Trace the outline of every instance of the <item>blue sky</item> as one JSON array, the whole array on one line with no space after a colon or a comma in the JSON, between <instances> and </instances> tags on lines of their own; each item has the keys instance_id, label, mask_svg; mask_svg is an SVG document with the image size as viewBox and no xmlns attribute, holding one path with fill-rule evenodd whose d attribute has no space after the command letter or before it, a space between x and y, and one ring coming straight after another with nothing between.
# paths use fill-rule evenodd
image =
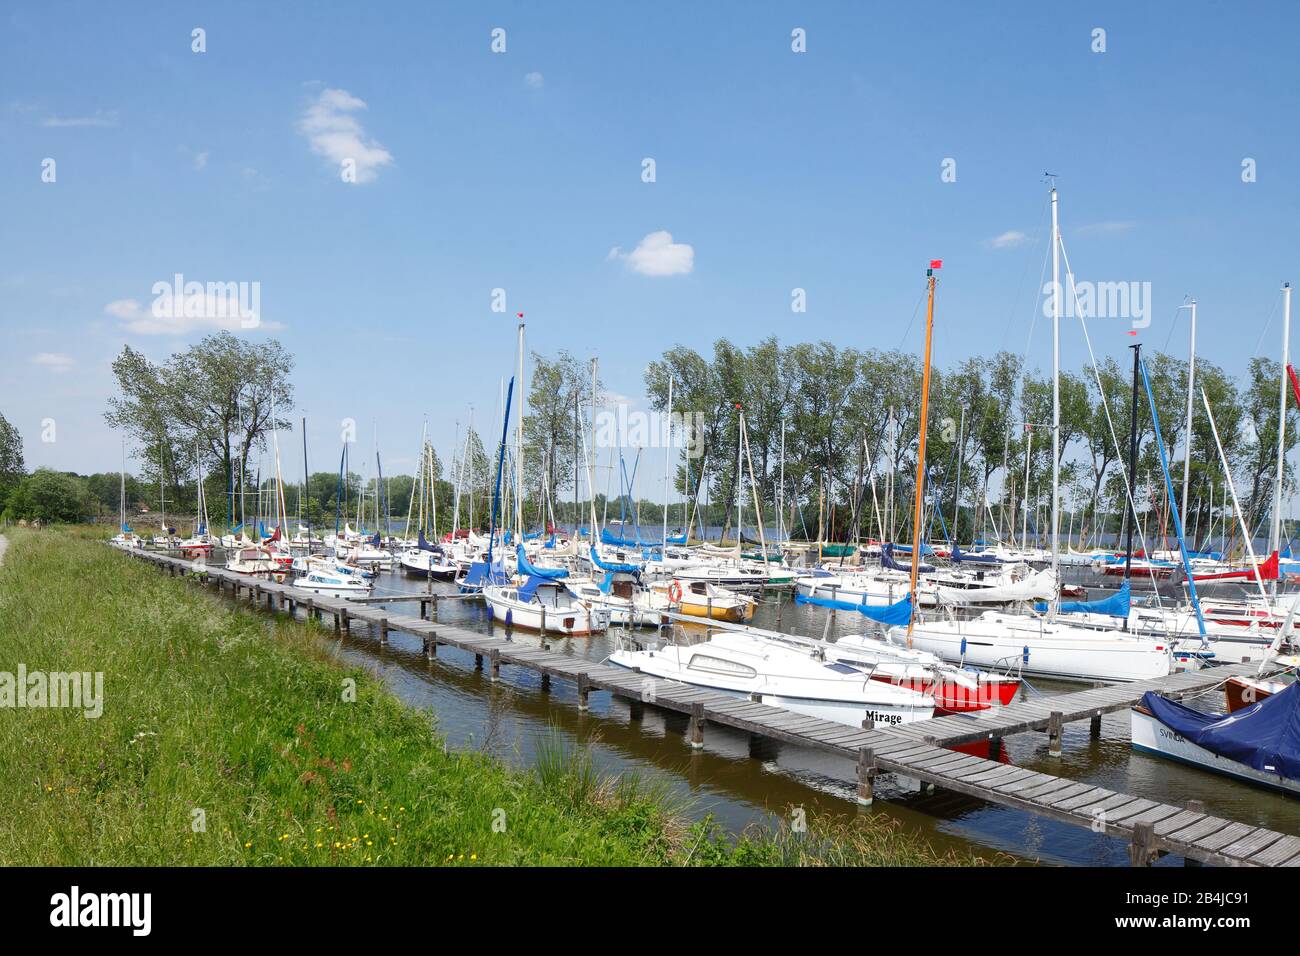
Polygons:
<instances>
[{"instance_id":1,"label":"blue sky","mask_svg":"<svg viewBox=\"0 0 1300 956\"><path fill-rule=\"evenodd\" d=\"M102 422L112 358L128 343L159 361L212 329L186 323L176 335L145 321L155 281L260 282L263 329L243 334L277 336L297 357L296 390L319 470L336 460L339 419L356 418L365 448L373 420L394 471L413 458L423 417L444 460L472 401L484 433L514 362L514 312L526 312L529 348L598 356L609 389L639 401L645 363L678 342L707 352L720 335L746 345L768 334L864 347L920 347L913 316L928 259L943 257L935 360L1025 348L1044 251L1045 169L1059 175L1064 242L1080 279L1152 282L1153 324L1141 336L1151 347L1185 348L1184 294L1199 299L1201 354L1237 372L1256 351L1278 354L1280 281L1297 276L1296 8L1292 4L828 4L222 4L52 4L9 6L0 24L0 321L10 352L0 370L0 409L24 434L28 466L109 471L118 461L118 439ZM1119 355L1132 340L1125 322L1097 320L1091 327L1098 354ZM1078 369L1087 357L1076 328L1066 328L1062 361ZM1029 349L1032 363L1049 361L1049 327L1040 321ZM339 151L361 152L359 183L341 181ZM659 231L686 250L633 252ZM807 313L790 312L793 288L806 289ZM791 52L792 29L806 29L807 53ZM494 288L506 289L508 312L490 310ZM55 419L57 441L40 441L42 418ZM1257 182L1242 183L1242 159L1256 160ZM206 53L191 52L193 28L206 30ZM643 158L656 160L656 182L641 181ZM41 182L43 159L56 160L56 182ZM491 52L496 27L506 30L506 53ZM940 180L944 159L956 160L956 182ZM1095 27L1106 29L1106 52L1092 52ZM663 469L650 455L647 494Z\"/></svg>"}]
</instances>

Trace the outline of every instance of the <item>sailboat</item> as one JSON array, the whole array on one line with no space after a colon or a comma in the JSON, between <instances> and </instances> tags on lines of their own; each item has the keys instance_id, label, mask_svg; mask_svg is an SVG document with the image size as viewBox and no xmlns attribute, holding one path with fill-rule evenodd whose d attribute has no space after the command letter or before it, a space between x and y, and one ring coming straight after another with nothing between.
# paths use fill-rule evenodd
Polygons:
<instances>
[{"instance_id":1,"label":"sailboat","mask_svg":"<svg viewBox=\"0 0 1300 956\"><path fill-rule=\"evenodd\" d=\"M915 606L906 628L895 626L889 632L890 639L907 647L923 649L944 659L987 669L999 669L1015 664L1022 673L1089 681L1116 682L1146 680L1170 674L1173 660L1168 642L1124 634L1110 634L1064 623L1055 617L1059 596L1054 589L1046 617L1038 617L991 610L969 620L959 620L950 615L944 620L916 623ZM1060 262L1061 241L1056 187L1051 187L1053 285L1052 290L1053 336L1053 470L1050 537L1052 582L1059 581L1059 487L1060 447L1059 341L1061 305ZM936 259L928 272L928 302L915 509L913 553L920 554L921 513L925 475L925 449L936 271L943 263ZM912 593L916 590L916 568L913 564Z\"/></svg>"},{"instance_id":2,"label":"sailboat","mask_svg":"<svg viewBox=\"0 0 1300 956\"><path fill-rule=\"evenodd\" d=\"M193 534L188 538L180 542L179 547L184 558L205 558L211 554L213 542L208 532L208 522L207 505L203 480L203 470L198 446L196 441L195 448L196 478L196 514Z\"/></svg>"},{"instance_id":3,"label":"sailboat","mask_svg":"<svg viewBox=\"0 0 1300 956\"><path fill-rule=\"evenodd\" d=\"M120 490L120 532L111 538L110 542L113 546L126 550L144 548L144 541L133 531L128 522L126 516L125 451L125 441L122 445L122 460Z\"/></svg>"}]
</instances>

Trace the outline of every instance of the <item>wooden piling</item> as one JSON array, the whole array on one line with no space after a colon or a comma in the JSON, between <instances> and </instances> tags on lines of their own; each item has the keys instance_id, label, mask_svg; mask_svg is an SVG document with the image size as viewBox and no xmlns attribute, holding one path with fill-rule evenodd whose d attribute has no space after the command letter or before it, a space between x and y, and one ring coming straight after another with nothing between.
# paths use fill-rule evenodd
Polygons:
<instances>
[{"instance_id":1,"label":"wooden piling","mask_svg":"<svg viewBox=\"0 0 1300 956\"><path fill-rule=\"evenodd\" d=\"M389 622L387 617L381 617L378 622L379 643L382 645L388 645Z\"/></svg>"},{"instance_id":2,"label":"wooden piling","mask_svg":"<svg viewBox=\"0 0 1300 956\"><path fill-rule=\"evenodd\" d=\"M861 748L859 752L859 758L857 766L857 803L862 806L871 806L874 799L874 781L879 772L873 748Z\"/></svg>"},{"instance_id":3,"label":"wooden piling","mask_svg":"<svg viewBox=\"0 0 1300 956\"><path fill-rule=\"evenodd\" d=\"M1159 854L1155 847L1155 841L1154 822L1139 822L1133 826L1133 833L1129 848L1131 866L1148 866L1158 858Z\"/></svg>"},{"instance_id":4,"label":"wooden piling","mask_svg":"<svg viewBox=\"0 0 1300 956\"><path fill-rule=\"evenodd\" d=\"M494 682L498 680L500 675L500 651L494 648L490 650L489 657L490 668L489 673L490 680Z\"/></svg>"},{"instance_id":5,"label":"wooden piling","mask_svg":"<svg viewBox=\"0 0 1300 956\"><path fill-rule=\"evenodd\" d=\"M578 711L585 712L589 710L590 677L586 672L581 672L576 677L578 696Z\"/></svg>"},{"instance_id":6,"label":"wooden piling","mask_svg":"<svg viewBox=\"0 0 1300 956\"><path fill-rule=\"evenodd\" d=\"M1102 731L1102 715L1098 713L1092 716L1090 720L1090 736L1094 739L1100 739Z\"/></svg>"},{"instance_id":7,"label":"wooden piling","mask_svg":"<svg viewBox=\"0 0 1300 956\"><path fill-rule=\"evenodd\" d=\"M1047 730L1049 737L1049 756L1060 756L1062 751L1063 712L1053 710L1049 715L1049 721Z\"/></svg>"},{"instance_id":8,"label":"wooden piling","mask_svg":"<svg viewBox=\"0 0 1300 956\"><path fill-rule=\"evenodd\" d=\"M693 749L702 749L704 744L704 726L705 720L703 703L696 702L691 705L691 737L690 744Z\"/></svg>"}]
</instances>

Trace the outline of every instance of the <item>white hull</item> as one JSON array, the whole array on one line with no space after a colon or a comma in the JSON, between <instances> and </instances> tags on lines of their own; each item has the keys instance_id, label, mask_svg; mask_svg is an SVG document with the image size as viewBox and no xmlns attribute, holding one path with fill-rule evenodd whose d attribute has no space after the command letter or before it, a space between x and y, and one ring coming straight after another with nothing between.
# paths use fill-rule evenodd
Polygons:
<instances>
[{"instance_id":1,"label":"white hull","mask_svg":"<svg viewBox=\"0 0 1300 956\"><path fill-rule=\"evenodd\" d=\"M1121 636L1029 618L990 612L970 621L943 621L914 625L911 646L934 654L946 660L988 669L1012 669L1025 674L1085 681L1128 682L1158 678L1169 674L1172 664L1168 643L1142 638ZM906 645L906 628L900 627L891 632L891 640ZM1028 661L1023 658L1028 647Z\"/></svg>"},{"instance_id":2,"label":"white hull","mask_svg":"<svg viewBox=\"0 0 1300 956\"><path fill-rule=\"evenodd\" d=\"M1141 752L1163 757L1252 783L1300 795L1300 782L1260 771L1241 763L1218 755L1188 740L1142 710L1135 708L1131 710L1131 732L1133 748Z\"/></svg>"},{"instance_id":3,"label":"white hull","mask_svg":"<svg viewBox=\"0 0 1300 956\"><path fill-rule=\"evenodd\" d=\"M859 728L868 718L878 725L895 725L928 719L934 715L934 698L873 679L866 673L844 665L822 662L807 654L772 642L730 632L696 645L670 645L654 650L617 649L609 658L612 664L638 670L650 682L645 690L653 694L653 682L660 679L700 687L782 708L793 712Z\"/></svg>"}]
</instances>

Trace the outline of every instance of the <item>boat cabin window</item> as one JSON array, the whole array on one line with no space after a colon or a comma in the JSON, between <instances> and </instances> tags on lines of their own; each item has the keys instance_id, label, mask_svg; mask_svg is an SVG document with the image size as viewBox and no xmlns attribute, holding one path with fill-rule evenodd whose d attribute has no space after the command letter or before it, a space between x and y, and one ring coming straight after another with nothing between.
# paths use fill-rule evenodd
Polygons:
<instances>
[{"instance_id":1,"label":"boat cabin window","mask_svg":"<svg viewBox=\"0 0 1300 956\"><path fill-rule=\"evenodd\" d=\"M835 663L829 663L824 665L826 668L841 674L846 674L861 673L858 669L842 663L837 662Z\"/></svg>"},{"instance_id":2,"label":"boat cabin window","mask_svg":"<svg viewBox=\"0 0 1300 956\"><path fill-rule=\"evenodd\" d=\"M704 583L697 582L691 584L690 587L691 593L703 595L707 595L707 590Z\"/></svg>"},{"instance_id":3,"label":"boat cabin window","mask_svg":"<svg viewBox=\"0 0 1300 956\"><path fill-rule=\"evenodd\" d=\"M693 670L746 677L755 677L757 672L754 668L744 664L703 654L698 653L693 655L687 668Z\"/></svg>"}]
</instances>

